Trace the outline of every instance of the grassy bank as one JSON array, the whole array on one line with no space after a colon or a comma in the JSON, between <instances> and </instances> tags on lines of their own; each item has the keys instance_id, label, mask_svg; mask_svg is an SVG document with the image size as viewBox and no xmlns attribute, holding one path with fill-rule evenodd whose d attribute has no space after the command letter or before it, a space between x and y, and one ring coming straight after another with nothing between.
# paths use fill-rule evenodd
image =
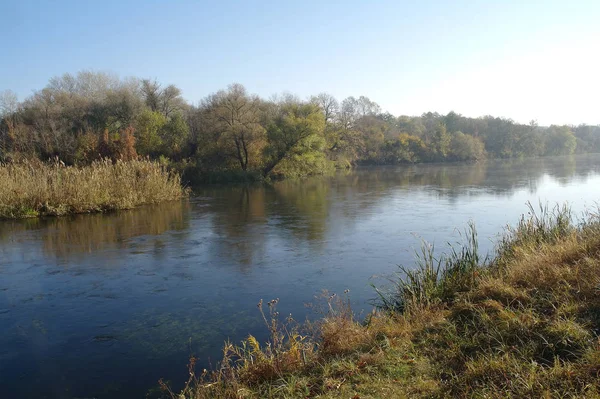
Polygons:
<instances>
[{"instance_id":1,"label":"grassy bank","mask_svg":"<svg viewBox=\"0 0 600 399\"><path fill-rule=\"evenodd\" d=\"M380 293L379 309L360 322L353 316L344 294L325 298L323 319L312 325L299 325L290 318L282 321L277 312L277 300L258 304L271 335L270 343L262 344L250 337L239 345L227 344L224 349L224 359L214 371L194 372L194 358L190 364L190 380L182 392L172 393L163 382L163 395L175 398L409 398L419 397L428 398L457 397L474 398L577 397L600 398L600 232L600 218L591 214L580 224L572 224L568 208L532 212L515 227L508 229L493 259L484 261L479 258L474 227L467 230L465 247L450 250L446 256L436 259L428 247L424 247L416 270L401 270L391 292Z\"/></svg>"},{"instance_id":2,"label":"grassy bank","mask_svg":"<svg viewBox=\"0 0 600 399\"><path fill-rule=\"evenodd\" d=\"M187 192L182 188L179 176L168 171L155 162L140 160L114 163L108 160L94 162L90 166L80 167L65 166L58 162L48 164L39 162L29 163L12 163L0 165L0 217L5 219L42 216L55 216L79 213L102 212L121 209L129 209L137 206L181 198Z\"/></svg>"}]
</instances>

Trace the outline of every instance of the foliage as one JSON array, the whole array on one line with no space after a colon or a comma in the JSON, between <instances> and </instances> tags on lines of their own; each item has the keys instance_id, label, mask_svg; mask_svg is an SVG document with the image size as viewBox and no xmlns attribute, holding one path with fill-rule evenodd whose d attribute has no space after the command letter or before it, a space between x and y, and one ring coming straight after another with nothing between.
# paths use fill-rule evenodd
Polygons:
<instances>
[{"instance_id":1,"label":"foliage","mask_svg":"<svg viewBox=\"0 0 600 399\"><path fill-rule=\"evenodd\" d=\"M136 119L136 130L137 150L139 154L145 156L152 155L154 156L159 154L159 152L163 145L161 134L162 129L167 124L167 119L160 113L146 108Z\"/></svg>"},{"instance_id":2,"label":"foliage","mask_svg":"<svg viewBox=\"0 0 600 399\"><path fill-rule=\"evenodd\" d=\"M547 131L548 136L546 144L547 149L546 153L550 155L569 155L574 153L577 145L576 138L572 131L567 127L551 126Z\"/></svg>"},{"instance_id":3,"label":"foliage","mask_svg":"<svg viewBox=\"0 0 600 399\"><path fill-rule=\"evenodd\" d=\"M485 158L485 150L483 142L479 138L468 135L458 131L452 135L451 139L449 152L450 154L450 158L457 161L477 161Z\"/></svg>"},{"instance_id":4,"label":"foliage","mask_svg":"<svg viewBox=\"0 0 600 399\"><path fill-rule=\"evenodd\" d=\"M450 144L452 139L450 135L447 131L445 123L441 123L435 128L434 135L434 147L435 153L439 159L445 159L448 155L450 148Z\"/></svg>"},{"instance_id":5,"label":"foliage","mask_svg":"<svg viewBox=\"0 0 600 399\"><path fill-rule=\"evenodd\" d=\"M260 154L265 144L265 129L261 124L262 112L260 99L256 96L249 95L241 84L230 85L227 91L220 91L208 97L204 102L203 117L204 122L202 128L215 136L216 144L214 150L235 161L243 171L260 166Z\"/></svg>"},{"instance_id":6,"label":"foliage","mask_svg":"<svg viewBox=\"0 0 600 399\"><path fill-rule=\"evenodd\" d=\"M288 102L280 106L267 130L267 145L265 149L265 165L263 169L263 175L267 175L273 171L277 172L276 167L280 170L285 168L284 164L304 163L307 168L318 167L321 154L324 146L323 133L325 122L324 117L317 106L307 103Z\"/></svg>"},{"instance_id":7,"label":"foliage","mask_svg":"<svg viewBox=\"0 0 600 399\"><path fill-rule=\"evenodd\" d=\"M189 134L189 128L181 112L175 112L162 127L159 133L162 146L160 149L160 154L165 155L170 158L176 159L180 158L186 146Z\"/></svg>"},{"instance_id":8,"label":"foliage","mask_svg":"<svg viewBox=\"0 0 600 399\"><path fill-rule=\"evenodd\" d=\"M452 111L446 115L430 112L417 116L395 116L383 111L379 105L365 96L349 97L341 101L324 92L303 101L289 94L266 100L251 94L239 83L207 96L196 105L186 104L178 87L147 79L121 79L108 73L83 71L75 75L68 74L51 79L47 85L22 102L10 91L0 92L0 160L38 159L47 160L57 157L67 164L89 164L101 156L116 159L123 154L123 133L127 131L134 133L136 154L153 159L164 157L176 162L186 162L203 181L213 180L212 175L225 176L252 175L303 176L323 173L334 167L346 168L361 164L392 164L455 161L479 161L487 157L512 158L551 155L567 155L576 152L600 152L600 126L539 126L534 121L523 125L510 119L488 116L470 118ZM291 137L301 134L302 124L310 125L310 133L294 142Z\"/></svg>"},{"instance_id":9,"label":"foliage","mask_svg":"<svg viewBox=\"0 0 600 399\"><path fill-rule=\"evenodd\" d=\"M384 145L383 150L383 162L387 164L411 163L415 163L419 162L427 157L426 146L420 138L405 133L401 133L396 140L387 140Z\"/></svg>"}]
</instances>

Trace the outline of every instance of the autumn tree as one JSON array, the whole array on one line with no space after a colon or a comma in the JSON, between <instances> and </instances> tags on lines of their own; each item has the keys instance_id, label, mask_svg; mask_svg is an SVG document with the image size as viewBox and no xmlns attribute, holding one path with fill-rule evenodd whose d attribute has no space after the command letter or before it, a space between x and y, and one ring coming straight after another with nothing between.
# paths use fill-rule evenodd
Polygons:
<instances>
[{"instance_id":1,"label":"autumn tree","mask_svg":"<svg viewBox=\"0 0 600 399\"><path fill-rule=\"evenodd\" d=\"M336 98L330 94L326 93L322 93L311 97L310 102L317 105L321 110L323 112L326 126L328 126L334 123L334 120L337 115L340 106Z\"/></svg>"},{"instance_id":2,"label":"autumn tree","mask_svg":"<svg viewBox=\"0 0 600 399\"><path fill-rule=\"evenodd\" d=\"M448 154L449 158L455 161L475 161L483 159L485 156L485 150L483 142L479 138L468 135L458 131L452 134Z\"/></svg>"},{"instance_id":3,"label":"autumn tree","mask_svg":"<svg viewBox=\"0 0 600 399\"><path fill-rule=\"evenodd\" d=\"M249 166L260 164L259 157L265 142L265 129L261 124L261 101L257 96L249 95L244 87L238 83L229 86L227 90L223 90L209 96L205 101L205 122L209 125L206 127L216 133L218 142L223 153L237 162L243 171L249 170Z\"/></svg>"},{"instance_id":4,"label":"autumn tree","mask_svg":"<svg viewBox=\"0 0 600 399\"><path fill-rule=\"evenodd\" d=\"M141 87L140 89L147 107L154 112L158 112L167 118L173 114L186 108L186 104L181 95L181 90L174 85L169 85L163 88L156 80L144 79L141 82Z\"/></svg>"}]
</instances>

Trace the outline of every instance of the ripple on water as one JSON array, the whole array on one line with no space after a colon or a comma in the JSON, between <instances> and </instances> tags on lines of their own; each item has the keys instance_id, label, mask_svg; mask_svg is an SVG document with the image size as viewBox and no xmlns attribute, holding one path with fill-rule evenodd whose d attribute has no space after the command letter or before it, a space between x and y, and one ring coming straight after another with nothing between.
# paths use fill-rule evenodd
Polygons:
<instances>
[{"instance_id":1,"label":"ripple on water","mask_svg":"<svg viewBox=\"0 0 600 399\"><path fill-rule=\"evenodd\" d=\"M194 353L203 366L220 354L225 339L237 342L251 333L263 340L267 333L256 307L257 299L281 296L281 314L291 313L299 320L316 315L303 304L313 303L323 288L339 295L348 287L355 311L369 310L374 293L368 284L386 285L385 277L395 273L397 264L411 266L422 239L438 243L438 250L445 250L445 242L458 240L455 227L462 231L469 219L476 220L483 252L489 249L488 239L499 232L504 224L517 221L528 200L571 201L580 204L600 197L600 155L578 159L575 165L552 159L479 165L425 165L416 167L361 169L327 180L289 182L251 188L207 187L202 198L190 198L191 205L170 204L115 214L51 220L30 224L10 224L0 237L0 289L0 370L3 397L43 397L49 389L91 397L118 399L144 396L160 377L175 380L184 377L189 353ZM49 364L59 365L60 378L45 379ZM104 386L112 384L131 387L131 392L108 391ZM5 369L22 373L23 379L2 378ZM567 176L569 186L550 176ZM10 238L22 234L17 242Z\"/></svg>"},{"instance_id":2,"label":"ripple on water","mask_svg":"<svg viewBox=\"0 0 600 399\"><path fill-rule=\"evenodd\" d=\"M92 340L95 342L104 342L115 341L119 339L116 336L112 335L97 335L92 338Z\"/></svg>"},{"instance_id":3,"label":"ripple on water","mask_svg":"<svg viewBox=\"0 0 600 399\"><path fill-rule=\"evenodd\" d=\"M154 276L157 274L155 273L150 271L144 270L143 269L139 271L135 274L142 276Z\"/></svg>"}]
</instances>

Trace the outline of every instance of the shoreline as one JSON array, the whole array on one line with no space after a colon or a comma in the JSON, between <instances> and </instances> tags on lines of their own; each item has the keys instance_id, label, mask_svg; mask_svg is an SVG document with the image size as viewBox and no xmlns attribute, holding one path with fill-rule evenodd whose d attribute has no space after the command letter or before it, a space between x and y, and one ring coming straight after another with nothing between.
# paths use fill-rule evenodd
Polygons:
<instances>
[{"instance_id":1,"label":"shoreline","mask_svg":"<svg viewBox=\"0 0 600 399\"><path fill-rule=\"evenodd\" d=\"M417 260L417 270L403 269L396 282L396 292L381 293L379 307L363 321L358 321L350 309L347 293L325 298L326 315L318 322L309 326L299 324L289 318L283 322L276 311L278 299L258 304L271 337L267 343L259 343L252 335L240 344L227 343L224 348L224 358L217 369L194 372L194 357L189 365L191 376L182 391L175 391L161 380L163 397L192 399L241 397L248 398L275 398L338 397L361 398L394 397L536 397L575 396L596 397L600 391L600 349L597 332L600 327L598 290L600 286L600 217L589 212L586 220L573 224L570 209L565 207L532 209L514 228L508 228L498 243L496 256L488 261L479 259L474 225L466 230L467 241L463 247L453 248L438 260L426 246Z\"/></svg>"}]
</instances>

